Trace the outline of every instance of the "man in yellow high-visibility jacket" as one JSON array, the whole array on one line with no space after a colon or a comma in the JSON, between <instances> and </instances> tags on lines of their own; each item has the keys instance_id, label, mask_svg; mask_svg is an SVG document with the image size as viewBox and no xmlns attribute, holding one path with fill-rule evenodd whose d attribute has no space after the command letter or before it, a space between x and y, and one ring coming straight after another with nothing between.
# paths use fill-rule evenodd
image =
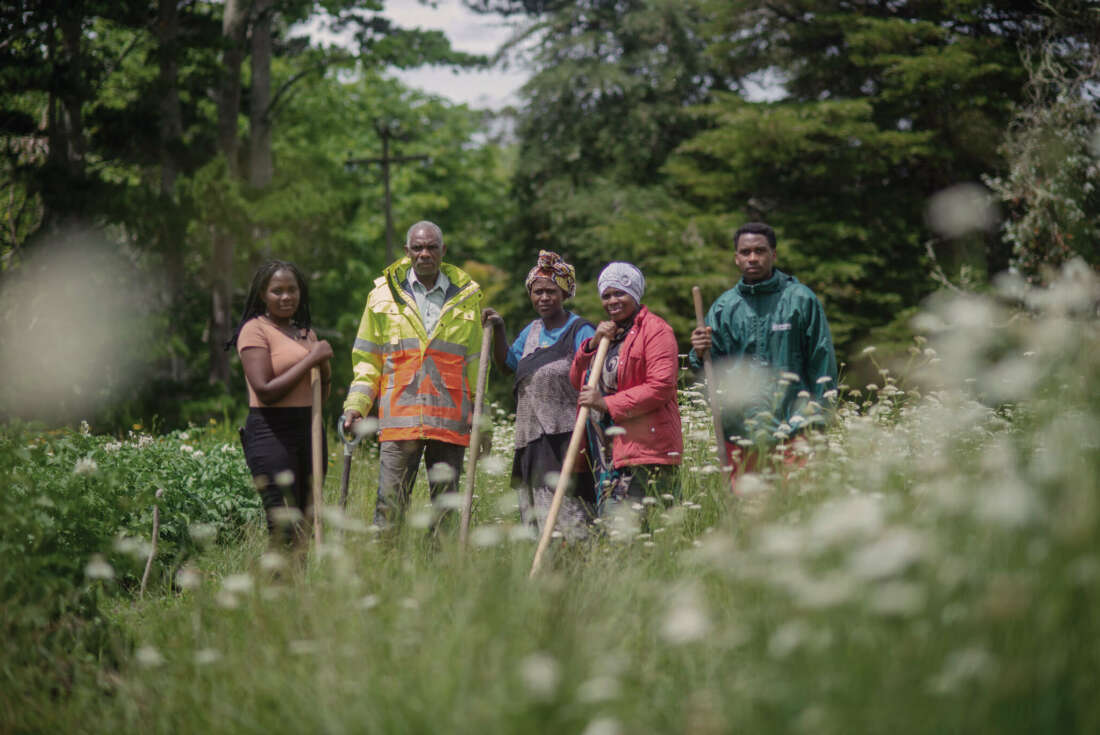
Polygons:
<instances>
[{"instance_id":1,"label":"man in yellow high-visibility jacket","mask_svg":"<svg viewBox=\"0 0 1100 735\"><path fill-rule=\"evenodd\" d=\"M433 501L442 493L456 493L465 449L469 444L473 407L471 386L475 383L482 337L481 320L482 293L478 284L459 268L442 262L446 249L439 226L422 220L408 230L405 248L406 256L387 267L369 295L352 352L354 378L344 405L345 429L351 432L377 399L380 447L380 474L374 522L383 528L402 518L423 456L428 469L430 493Z\"/></svg>"}]
</instances>

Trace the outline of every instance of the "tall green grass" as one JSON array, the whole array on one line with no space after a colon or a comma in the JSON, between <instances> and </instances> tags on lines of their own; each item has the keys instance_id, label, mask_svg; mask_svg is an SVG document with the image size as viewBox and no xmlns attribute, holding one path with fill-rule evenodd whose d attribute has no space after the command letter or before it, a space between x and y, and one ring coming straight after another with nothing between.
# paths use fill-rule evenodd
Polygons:
<instances>
[{"instance_id":1,"label":"tall green grass","mask_svg":"<svg viewBox=\"0 0 1100 735\"><path fill-rule=\"evenodd\" d=\"M114 659L75 667L64 690L5 693L4 730L80 732L537 732L606 733L1097 732L1100 592L1100 369L1096 306L1100 291L1092 272L1070 269L1053 289L1038 292L1007 281L997 295L931 303L917 325L925 335L900 364L875 362L881 380L843 392L834 426L811 439L806 467L751 476L733 498L711 458L709 413L697 391L682 394L687 442L681 500L647 506L649 533L630 519L588 542L555 545L542 575L527 579L535 542L520 532L506 473L510 466L507 417L496 416L496 454L480 464L472 546L462 554L452 533L433 539L424 527L433 514L420 487L404 531L385 539L368 528L377 465L367 447L357 454L349 516L329 515L326 542L300 566L269 554L258 515L239 542L211 546L141 600L117 592L100 606L117 632ZM325 493L334 503L340 467L334 465Z\"/></svg>"}]
</instances>

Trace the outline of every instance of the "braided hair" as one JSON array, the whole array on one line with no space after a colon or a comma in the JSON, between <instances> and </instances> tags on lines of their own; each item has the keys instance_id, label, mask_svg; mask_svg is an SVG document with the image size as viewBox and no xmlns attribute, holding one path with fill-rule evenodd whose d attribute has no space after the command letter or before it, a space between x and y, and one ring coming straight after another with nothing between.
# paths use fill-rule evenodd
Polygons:
<instances>
[{"instance_id":1,"label":"braided hair","mask_svg":"<svg viewBox=\"0 0 1100 735\"><path fill-rule=\"evenodd\" d=\"M298 308L292 317L292 322L296 327L307 330L311 328L311 319L307 281L299 269L292 262L277 260L270 260L259 268L254 275L252 280L242 316L231 337L225 344L224 349L228 350L235 346L241 329L250 319L263 315L267 311L263 296L273 275L280 270L285 270L293 274L297 282L300 296Z\"/></svg>"}]
</instances>

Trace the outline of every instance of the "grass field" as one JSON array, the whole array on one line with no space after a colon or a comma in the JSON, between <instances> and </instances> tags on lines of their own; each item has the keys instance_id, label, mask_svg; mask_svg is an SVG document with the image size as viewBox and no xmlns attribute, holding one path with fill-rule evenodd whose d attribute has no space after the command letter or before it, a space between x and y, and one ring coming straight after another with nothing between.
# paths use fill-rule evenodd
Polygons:
<instances>
[{"instance_id":1,"label":"grass field","mask_svg":"<svg viewBox=\"0 0 1100 735\"><path fill-rule=\"evenodd\" d=\"M5 652L0 663L0 730L7 732L332 732L763 733L1098 732L1100 716L1094 692L1100 677L1100 372L1096 282L1089 272L1070 272L1049 292L1006 283L998 298L964 297L932 304L917 326L926 334L901 364L876 364L876 385L849 387L829 431L812 437L806 468L752 476L733 498L711 456L709 412L695 389L681 394L686 438L682 499L647 505L647 533L629 516L590 541L554 546L543 574L528 580L535 542L520 530L508 479L510 440L507 416L495 415L495 453L479 467L472 547L462 555L452 533L433 541L423 527L432 515L421 486L404 531L384 539L368 527L377 470L368 446L356 455L349 514L329 511L326 542L299 569L268 553L256 506L230 486L247 473L227 426L141 440L140 430L109 453L110 437L35 434L9 428L0 456L17 492L4 528ZM148 550L119 534L101 557L74 553L77 576L61 559L36 567L44 546L19 542L8 529L53 491L41 486L64 472L65 498L123 492L166 463L139 459L150 450L189 458L157 481L177 483L163 497L166 523L182 523L167 497L225 486L219 504L241 523L185 522L150 589L140 599L134 584ZM51 589L14 599L14 591L44 585L49 574L73 577L69 607L50 608ZM143 489L121 528L146 531L152 490ZM325 499L336 502L340 457L335 453ZM25 475L17 468L41 461L41 475ZM45 452L64 457L52 476ZM86 520L99 512L93 503L78 512Z\"/></svg>"}]
</instances>

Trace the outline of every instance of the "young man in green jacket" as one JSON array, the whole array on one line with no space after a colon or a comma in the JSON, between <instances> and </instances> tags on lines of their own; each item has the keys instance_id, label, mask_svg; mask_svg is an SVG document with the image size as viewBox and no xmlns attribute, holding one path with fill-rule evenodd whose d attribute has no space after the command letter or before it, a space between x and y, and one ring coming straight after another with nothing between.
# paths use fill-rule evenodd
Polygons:
<instances>
[{"instance_id":1,"label":"young man in green jacket","mask_svg":"<svg viewBox=\"0 0 1100 735\"><path fill-rule=\"evenodd\" d=\"M824 423L826 410L836 394L837 366L832 340L824 310L814 293L797 279L775 268L777 257L775 232L764 223L747 223L734 234L735 262L742 274L740 281L718 298L706 314L705 327L697 328L691 334L691 364L700 367L703 356L710 350L715 369L719 406L711 408L720 412L733 486L741 474L754 470L761 452L782 444L784 462L801 462L796 447L798 435L808 426Z\"/></svg>"}]
</instances>

